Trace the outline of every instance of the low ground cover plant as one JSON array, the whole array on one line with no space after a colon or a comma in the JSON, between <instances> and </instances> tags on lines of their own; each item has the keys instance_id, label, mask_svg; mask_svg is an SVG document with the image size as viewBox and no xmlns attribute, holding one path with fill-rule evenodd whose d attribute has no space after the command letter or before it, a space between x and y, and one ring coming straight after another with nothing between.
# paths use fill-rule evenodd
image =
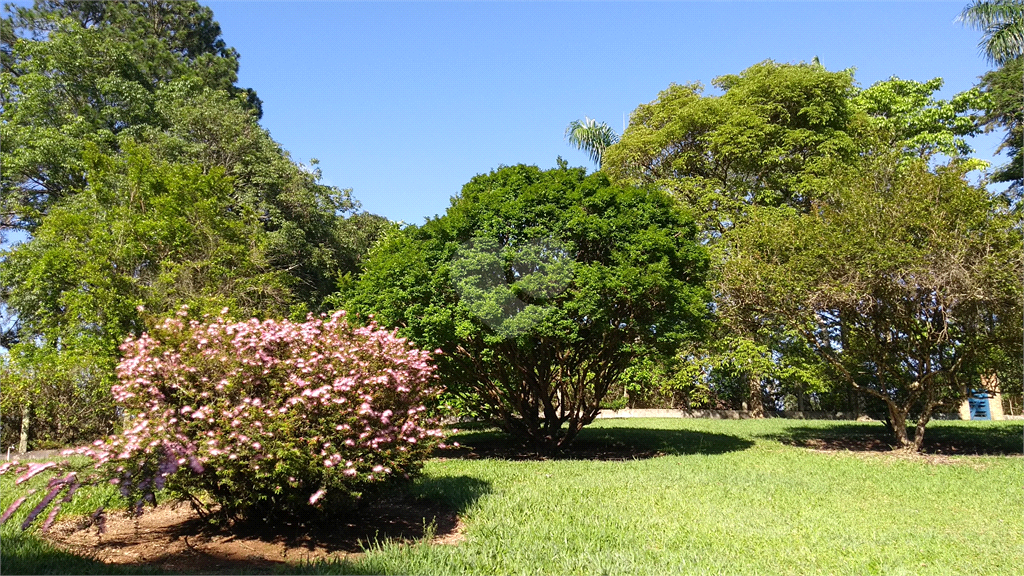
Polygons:
<instances>
[{"instance_id":1,"label":"low ground cover plant","mask_svg":"<svg viewBox=\"0 0 1024 576\"><path fill-rule=\"evenodd\" d=\"M436 391L430 354L414 348L396 334L375 326L353 327L342 312L300 323L272 320L235 322L224 319L188 320L185 308L150 332L125 342L113 394L125 412L125 432L69 452L92 457L101 478L117 485L136 511L155 499L156 492L165 488L171 496L189 501L202 514L224 518L265 519L286 516L314 519L349 509L364 492L415 474L442 433L421 402ZM80 483L79 472L71 471L49 486L54 498L66 487L68 499ZM20 483L45 470L42 464L18 468Z\"/></svg>"}]
</instances>

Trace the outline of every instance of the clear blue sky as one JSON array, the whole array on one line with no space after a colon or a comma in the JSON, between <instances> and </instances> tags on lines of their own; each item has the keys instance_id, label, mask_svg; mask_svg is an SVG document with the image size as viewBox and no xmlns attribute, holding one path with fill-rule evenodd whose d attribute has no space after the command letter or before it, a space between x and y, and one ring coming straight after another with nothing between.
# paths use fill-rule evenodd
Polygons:
<instances>
[{"instance_id":1,"label":"clear blue sky","mask_svg":"<svg viewBox=\"0 0 1024 576\"><path fill-rule=\"evenodd\" d=\"M945 78L944 98L973 86L988 67L976 48L981 35L953 21L968 0L936 2L660 2L652 3L518 2L391 3L208 1L228 43L241 53L239 85L255 88L264 103L263 127L299 162L318 157L326 183L353 190L365 210L410 223L422 223L426 217L443 213L468 179L502 165L522 163L550 168L560 154L572 165L593 166L585 154L568 146L562 136L569 121L587 116L607 122L620 133L623 121L638 104L652 101L670 84L698 81L709 87L714 76L736 73L759 61L800 62L817 56L830 71L853 67L861 87L894 76L922 81L936 77ZM979 156L990 159L1000 138L994 134L974 142Z\"/></svg>"}]
</instances>

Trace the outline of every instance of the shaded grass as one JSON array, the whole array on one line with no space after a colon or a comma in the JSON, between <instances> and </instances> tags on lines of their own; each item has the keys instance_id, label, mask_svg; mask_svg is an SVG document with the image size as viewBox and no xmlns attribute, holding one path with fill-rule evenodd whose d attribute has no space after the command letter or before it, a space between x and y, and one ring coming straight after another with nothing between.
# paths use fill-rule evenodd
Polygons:
<instances>
[{"instance_id":1,"label":"shaded grass","mask_svg":"<svg viewBox=\"0 0 1024 576\"><path fill-rule=\"evenodd\" d=\"M1020 455L1024 452L1023 421L1008 421L987 423L966 421L932 421L927 427L922 452L926 454L971 455ZM830 449L863 451L884 451L893 449L894 439L884 426L877 422L866 423L837 421L824 426L819 423L787 426L761 434L761 437L799 446ZM908 437L913 438L913 428L908 426Z\"/></svg>"},{"instance_id":2,"label":"shaded grass","mask_svg":"<svg viewBox=\"0 0 1024 576\"><path fill-rule=\"evenodd\" d=\"M884 438L883 424L827 421L635 419L597 421L582 432L577 452L561 459L524 459L495 431L475 430L451 438L469 447L426 462L423 476L405 490L411 496L436 501L460 512L466 540L456 546L373 544L361 560L281 566L281 573L460 574L662 574L1015 574L1024 563L1024 535L1019 527L1024 511L1020 490L1024 422L934 422L927 433L950 446L977 446L984 452L1009 455L913 457L887 452L807 450L797 443L848 437ZM3 572L96 573L98 567L46 552L46 544L30 534L10 544L11 523L2 530ZM11 502L10 478L0 477L0 503ZM101 572L113 573L120 567L103 565ZM143 566L128 566L126 572L139 573Z\"/></svg>"}]
</instances>

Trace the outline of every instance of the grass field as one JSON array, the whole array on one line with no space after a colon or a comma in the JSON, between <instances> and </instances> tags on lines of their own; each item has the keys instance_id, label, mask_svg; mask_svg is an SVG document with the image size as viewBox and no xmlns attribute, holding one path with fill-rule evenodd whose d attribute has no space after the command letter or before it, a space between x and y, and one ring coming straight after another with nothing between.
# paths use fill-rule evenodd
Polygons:
<instances>
[{"instance_id":1,"label":"grass field","mask_svg":"<svg viewBox=\"0 0 1024 576\"><path fill-rule=\"evenodd\" d=\"M1023 422L933 422L928 431L935 454L911 457L863 449L885 439L881 423L774 420L598 420L579 435L579 456L562 459L517 459L495 432L465 432L455 439L477 450L427 462L423 477L407 490L413 496L442 502L460 513L466 540L454 546L375 544L360 561L289 565L283 573L488 574L1016 574L1024 564ZM58 552L32 534L20 535L18 515L0 533L2 573L110 573L114 568ZM9 477L0 477L0 503L4 508L17 496ZM93 508L101 495L93 494L70 512ZM135 566L119 572L140 573L145 567ZM840 445L850 450L816 449ZM963 451L988 455L952 455Z\"/></svg>"}]
</instances>

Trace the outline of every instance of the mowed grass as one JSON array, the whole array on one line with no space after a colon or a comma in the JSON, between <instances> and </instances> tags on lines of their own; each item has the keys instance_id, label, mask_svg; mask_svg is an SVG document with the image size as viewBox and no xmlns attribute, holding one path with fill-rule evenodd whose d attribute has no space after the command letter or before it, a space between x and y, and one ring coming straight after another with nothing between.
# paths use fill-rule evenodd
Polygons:
<instances>
[{"instance_id":1,"label":"mowed grass","mask_svg":"<svg viewBox=\"0 0 1024 576\"><path fill-rule=\"evenodd\" d=\"M453 439L478 448L479 458L435 458L426 464L423 477L407 489L411 496L440 501L459 512L464 524L464 540L456 545L375 543L359 561L290 565L284 573L460 574L1016 574L1024 563L1023 422L933 422L927 433L951 446L991 455L906 457L877 451L821 451L800 446L840 438L885 438L882 424L769 419L733 421L673 419L598 420L580 435L580 458L523 460L487 457L503 439L493 432L466 432ZM33 535L21 536L13 548L9 537L18 528L11 522L1 532L3 572L98 572L97 567L57 558L44 569L33 562L53 551ZM7 478L2 479L4 507L14 498Z\"/></svg>"}]
</instances>

